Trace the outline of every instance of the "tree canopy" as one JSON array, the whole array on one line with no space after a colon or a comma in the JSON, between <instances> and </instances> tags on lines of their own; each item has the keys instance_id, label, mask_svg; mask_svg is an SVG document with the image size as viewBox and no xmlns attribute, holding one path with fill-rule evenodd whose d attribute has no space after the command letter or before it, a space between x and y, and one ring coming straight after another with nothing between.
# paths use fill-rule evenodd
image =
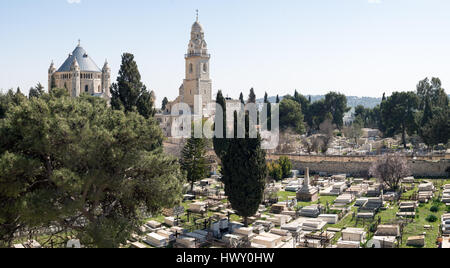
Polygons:
<instances>
[{"instance_id":1,"label":"tree canopy","mask_svg":"<svg viewBox=\"0 0 450 268\"><path fill-rule=\"evenodd\" d=\"M154 105L154 101L150 93L141 81L141 76L139 72L137 64L134 59L134 55L129 53L122 54L122 62L117 79L117 82L112 85L111 90L111 106L115 109L119 110L122 109L126 112L137 112L146 118L154 116L155 112Z\"/></svg>"},{"instance_id":2,"label":"tree canopy","mask_svg":"<svg viewBox=\"0 0 450 268\"><path fill-rule=\"evenodd\" d=\"M117 247L128 239L132 233L139 232L142 211L153 213L159 212L162 208L178 204L181 198L183 179L177 160L167 156L162 151L163 135L154 119L147 119L134 112L126 112L109 108L105 100L85 95L78 98L70 98L65 89L55 89L49 94L45 94L40 98L23 99L19 104L9 104L5 117L0 120L0 182L2 186L0 190L0 241L5 241L7 246L11 243L14 232L31 228L56 226L74 235L87 247Z\"/></svg>"}]
</instances>

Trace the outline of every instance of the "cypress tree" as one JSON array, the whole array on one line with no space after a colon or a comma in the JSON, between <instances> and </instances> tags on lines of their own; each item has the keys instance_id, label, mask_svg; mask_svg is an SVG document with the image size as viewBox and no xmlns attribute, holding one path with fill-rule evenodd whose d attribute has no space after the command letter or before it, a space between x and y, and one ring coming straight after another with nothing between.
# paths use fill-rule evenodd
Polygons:
<instances>
[{"instance_id":1,"label":"cypress tree","mask_svg":"<svg viewBox=\"0 0 450 268\"><path fill-rule=\"evenodd\" d=\"M242 104L245 105L244 97L242 92L241 91L239 99Z\"/></svg>"},{"instance_id":2,"label":"cypress tree","mask_svg":"<svg viewBox=\"0 0 450 268\"><path fill-rule=\"evenodd\" d=\"M266 104L267 114L267 130L271 131L271 117L272 113L271 108L271 104L269 100L268 99L268 95L266 91L264 99L264 103Z\"/></svg>"},{"instance_id":3,"label":"cypress tree","mask_svg":"<svg viewBox=\"0 0 450 268\"><path fill-rule=\"evenodd\" d=\"M257 138L251 139L248 136L248 128L247 128L246 139L234 138L229 140L228 153L221 158L222 162L222 181L225 186L225 192L231 204L232 208L236 211L239 216L243 217L245 226L248 226L248 218L254 215L257 211L262 201L265 187L265 182L267 174L267 168L265 160L266 155L264 150L261 147L261 138L259 134ZM246 116L246 125L248 125L248 116Z\"/></svg>"},{"instance_id":4,"label":"cypress tree","mask_svg":"<svg viewBox=\"0 0 450 268\"><path fill-rule=\"evenodd\" d=\"M220 121L222 121L223 127L223 137L218 137L214 136L213 141L214 149L216 154L220 159L227 151L228 143L226 137L226 121L226 101L224 97L223 96L222 91L219 90L216 97L216 103L222 107L223 111L223 116L221 119L216 112L215 122L215 125L219 124Z\"/></svg>"},{"instance_id":5,"label":"cypress tree","mask_svg":"<svg viewBox=\"0 0 450 268\"><path fill-rule=\"evenodd\" d=\"M252 88L251 87L249 96L248 101L248 103L256 103L256 96L254 92L254 89Z\"/></svg>"},{"instance_id":6,"label":"cypress tree","mask_svg":"<svg viewBox=\"0 0 450 268\"><path fill-rule=\"evenodd\" d=\"M167 105L169 101L168 101L167 97L165 97L162 102L162 108L161 108L163 111L166 110Z\"/></svg>"}]
</instances>

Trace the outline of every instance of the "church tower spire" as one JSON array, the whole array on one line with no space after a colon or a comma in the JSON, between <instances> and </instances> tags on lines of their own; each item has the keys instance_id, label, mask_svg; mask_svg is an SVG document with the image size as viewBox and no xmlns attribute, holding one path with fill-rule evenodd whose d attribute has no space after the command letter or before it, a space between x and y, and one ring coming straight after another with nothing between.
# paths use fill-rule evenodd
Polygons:
<instances>
[{"instance_id":1,"label":"church tower spire","mask_svg":"<svg viewBox=\"0 0 450 268\"><path fill-rule=\"evenodd\" d=\"M196 20L192 26L191 33L191 38L188 45L187 55L185 55L186 65L186 76L184 82L183 81L184 94L183 98L185 103L192 107L194 106L194 100L196 95L202 95L203 107L212 100L212 82L210 78L210 55L208 52L207 44L205 40L205 34L202 26L198 20L198 9L196 19Z\"/></svg>"}]
</instances>

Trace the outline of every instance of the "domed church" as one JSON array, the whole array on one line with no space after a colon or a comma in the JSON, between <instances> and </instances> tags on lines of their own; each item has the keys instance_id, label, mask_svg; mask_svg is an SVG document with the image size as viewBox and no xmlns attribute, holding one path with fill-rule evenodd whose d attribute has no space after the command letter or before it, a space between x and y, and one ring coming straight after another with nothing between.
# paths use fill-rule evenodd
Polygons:
<instances>
[{"instance_id":1,"label":"domed church","mask_svg":"<svg viewBox=\"0 0 450 268\"><path fill-rule=\"evenodd\" d=\"M79 97L82 93L86 93L97 96L110 100L111 71L106 60L102 69L99 68L94 61L90 58L88 54L79 42L78 45L72 53L68 55L68 57L59 69L56 69L53 62L51 64L48 73L48 89L59 88L64 88L68 90L71 97Z\"/></svg>"}]
</instances>

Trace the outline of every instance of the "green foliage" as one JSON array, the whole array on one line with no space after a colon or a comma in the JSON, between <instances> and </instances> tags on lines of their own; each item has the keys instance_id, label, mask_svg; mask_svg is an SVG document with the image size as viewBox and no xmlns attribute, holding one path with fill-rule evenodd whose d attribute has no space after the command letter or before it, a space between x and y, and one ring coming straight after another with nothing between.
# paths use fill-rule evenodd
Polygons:
<instances>
[{"instance_id":1,"label":"green foliage","mask_svg":"<svg viewBox=\"0 0 450 268\"><path fill-rule=\"evenodd\" d=\"M427 215L426 221L430 222L431 223L437 222L438 220L437 216L433 215L429 215L428 217Z\"/></svg>"},{"instance_id":2,"label":"green foliage","mask_svg":"<svg viewBox=\"0 0 450 268\"><path fill-rule=\"evenodd\" d=\"M156 213L162 208L176 205L181 199L183 179L177 160L162 154L162 134L155 119L146 119L137 113L112 110L103 99L84 95L79 98L69 98L65 89L55 90L38 98L24 99L17 105L10 105L5 118L0 120L0 182L2 186L0 192L0 240L10 243L14 232L21 229L54 225L73 233L87 247L116 247L125 242L131 233L138 231L141 220L139 211L143 209L151 213Z\"/></svg>"},{"instance_id":3,"label":"green foliage","mask_svg":"<svg viewBox=\"0 0 450 268\"><path fill-rule=\"evenodd\" d=\"M201 138L197 138L191 137L187 141L182 151L182 157L180 162L182 169L186 172L188 182L191 184L191 192L193 191L194 183L205 178L207 174L208 169L208 165L206 157L206 143L205 139Z\"/></svg>"},{"instance_id":4,"label":"green foliage","mask_svg":"<svg viewBox=\"0 0 450 268\"><path fill-rule=\"evenodd\" d=\"M264 150L261 147L261 138L259 134L257 138L249 138L248 127L248 116L246 116L246 138L242 139L238 138L229 139L228 149L225 153L221 155L222 165L222 181L225 186L225 192L233 208L239 216L243 217L246 225L248 225L248 218L254 215L258 210L263 198L267 173L267 169L265 159L266 155Z\"/></svg>"},{"instance_id":5,"label":"green foliage","mask_svg":"<svg viewBox=\"0 0 450 268\"><path fill-rule=\"evenodd\" d=\"M271 131L272 127L271 125L272 115L272 109L270 101L268 99L268 95L266 91L264 98L264 104L268 105L267 106L267 108L265 108L264 107L263 112L265 111L266 112L267 120L267 130Z\"/></svg>"},{"instance_id":6,"label":"green foliage","mask_svg":"<svg viewBox=\"0 0 450 268\"><path fill-rule=\"evenodd\" d=\"M435 213L439 211L440 209L438 205L433 205L430 209L430 211Z\"/></svg>"},{"instance_id":7,"label":"green foliage","mask_svg":"<svg viewBox=\"0 0 450 268\"><path fill-rule=\"evenodd\" d=\"M268 174L270 178L276 181L281 181L283 178L283 174L282 167L276 162L272 162L274 163L269 163L267 164Z\"/></svg>"},{"instance_id":8,"label":"green foliage","mask_svg":"<svg viewBox=\"0 0 450 268\"><path fill-rule=\"evenodd\" d=\"M122 54L122 62L117 79L117 83L114 83L111 88L111 105L114 109L119 110L123 109L126 112L137 112L146 118L152 117L156 111L153 109L154 101L149 91L147 91L146 87L141 81L141 77L136 63L134 59L134 55L128 53Z\"/></svg>"},{"instance_id":9,"label":"green foliage","mask_svg":"<svg viewBox=\"0 0 450 268\"><path fill-rule=\"evenodd\" d=\"M280 165L282 172L282 177L283 179L288 178L290 177L293 166L293 165L289 158L285 156L283 156L279 158L278 163Z\"/></svg>"},{"instance_id":10,"label":"green foliage","mask_svg":"<svg viewBox=\"0 0 450 268\"><path fill-rule=\"evenodd\" d=\"M241 91L239 99L242 104L245 105L245 102L243 93Z\"/></svg>"},{"instance_id":11,"label":"green foliage","mask_svg":"<svg viewBox=\"0 0 450 268\"><path fill-rule=\"evenodd\" d=\"M219 133L215 133L213 140L213 144L216 155L220 158L227 152L229 143L227 139L226 126L226 101L222 93L223 92L219 90L216 97L216 103L222 107L223 111L223 116L222 118L218 116L218 113L216 113L215 122L215 126L221 124L223 128L223 132L221 137Z\"/></svg>"},{"instance_id":12,"label":"green foliage","mask_svg":"<svg viewBox=\"0 0 450 268\"><path fill-rule=\"evenodd\" d=\"M29 94L29 98L33 98L34 97L38 98L42 96L45 93L44 88L41 84L42 83L38 83L35 87L30 88Z\"/></svg>"},{"instance_id":13,"label":"green foliage","mask_svg":"<svg viewBox=\"0 0 450 268\"><path fill-rule=\"evenodd\" d=\"M305 133L305 127L303 121L304 118L301 109L301 105L295 101L288 99L283 99L280 104L279 110L280 122L280 128L284 131L289 129L293 130L296 134L301 134Z\"/></svg>"},{"instance_id":14,"label":"green foliage","mask_svg":"<svg viewBox=\"0 0 450 268\"><path fill-rule=\"evenodd\" d=\"M251 87L250 92L247 103L256 103L256 97L253 87L252 89Z\"/></svg>"},{"instance_id":15,"label":"green foliage","mask_svg":"<svg viewBox=\"0 0 450 268\"><path fill-rule=\"evenodd\" d=\"M365 128L373 128L382 129L381 124L381 114L380 105L378 105L372 109L366 108L364 106L360 105L355 108L355 119L361 122L361 126Z\"/></svg>"},{"instance_id":16,"label":"green foliage","mask_svg":"<svg viewBox=\"0 0 450 268\"><path fill-rule=\"evenodd\" d=\"M402 134L402 142L406 149L406 135L409 134L411 135L417 131L417 125L415 119L418 106L419 100L417 96L414 92L395 92L383 103L382 110L382 118L383 124L385 128L384 134L389 137L391 137L398 134Z\"/></svg>"},{"instance_id":17,"label":"green foliage","mask_svg":"<svg viewBox=\"0 0 450 268\"><path fill-rule=\"evenodd\" d=\"M450 130L450 112L448 96L447 95L442 87L442 84L439 78L432 78L431 81L427 78L418 83L417 88L417 94L419 101L419 114L417 117L420 124L418 129L420 135L426 144L430 146L437 145L440 143L448 143Z\"/></svg>"},{"instance_id":18,"label":"green foliage","mask_svg":"<svg viewBox=\"0 0 450 268\"><path fill-rule=\"evenodd\" d=\"M333 119L333 123L337 128L341 129L344 125L343 120L345 113L346 113L351 110L347 106L347 99L345 95L343 94L338 93L334 92L329 92L325 97L325 103L326 111L330 113L331 113Z\"/></svg>"},{"instance_id":19,"label":"green foliage","mask_svg":"<svg viewBox=\"0 0 450 268\"><path fill-rule=\"evenodd\" d=\"M163 108L161 108L163 111L166 110L168 102L169 102L167 98L168 97L165 97L162 102L162 106L161 107Z\"/></svg>"}]
</instances>

